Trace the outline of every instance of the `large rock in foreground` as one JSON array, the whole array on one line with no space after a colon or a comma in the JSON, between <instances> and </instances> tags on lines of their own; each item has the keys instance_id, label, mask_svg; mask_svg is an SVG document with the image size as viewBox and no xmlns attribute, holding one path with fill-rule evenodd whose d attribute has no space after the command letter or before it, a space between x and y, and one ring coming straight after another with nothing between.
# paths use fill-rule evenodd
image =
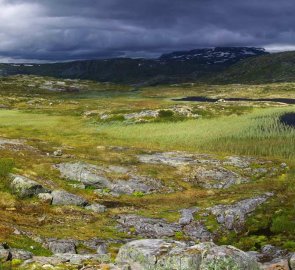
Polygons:
<instances>
[{"instance_id":1,"label":"large rock in foreground","mask_svg":"<svg viewBox=\"0 0 295 270\"><path fill-rule=\"evenodd\" d=\"M74 194L69 193L63 190L56 190L52 192L52 205L69 205L82 206L82 207L87 205L88 203L85 199L81 197Z\"/></svg>"},{"instance_id":2,"label":"large rock in foreground","mask_svg":"<svg viewBox=\"0 0 295 270\"><path fill-rule=\"evenodd\" d=\"M203 243L193 246L188 247L185 243L174 241L169 241L158 239L151 239L147 240L139 240L128 243L121 248L115 261L120 265L125 265L132 270L142 270L155 269L162 270L166 269L185 270L229 269L234 270L251 270L260 269L259 264L250 256L244 252L231 246L218 246L210 242Z\"/></svg>"},{"instance_id":3,"label":"large rock in foreground","mask_svg":"<svg viewBox=\"0 0 295 270\"><path fill-rule=\"evenodd\" d=\"M11 187L13 191L23 198L28 197L32 197L39 194L40 193L44 193L49 191L42 187L43 186L35 181L32 180L23 176L17 175L11 175L12 182L11 183Z\"/></svg>"}]
</instances>

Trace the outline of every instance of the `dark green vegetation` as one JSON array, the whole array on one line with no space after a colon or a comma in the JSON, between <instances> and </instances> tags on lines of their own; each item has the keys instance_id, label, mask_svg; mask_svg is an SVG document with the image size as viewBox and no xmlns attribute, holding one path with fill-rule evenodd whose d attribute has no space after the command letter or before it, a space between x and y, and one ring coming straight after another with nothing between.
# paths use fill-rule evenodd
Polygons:
<instances>
[{"instance_id":1,"label":"dark green vegetation","mask_svg":"<svg viewBox=\"0 0 295 270\"><path fill-rule=\"evenodd\" d=\"M123 239L134 237L132 228L129 234L117 230L115 216L119 214L137 214L148 217L165 218L172 223L179 219L179 210L195 206L203 209L219 204L231 204L240 200L270 192L275 194L268 202L259 206L247 220L246 226L241 232L221 233L216 242L230 244L246 250L258 250L262 246L270 243L291 250L295 250L295 155L295 129L280 122L280 117L286 113L294 112L294 105L269 102L231 102L201 103L195 102L179 103L171 99L186 96L204 96L214 98L238 97L255 98L295 98L295 85L291 83L282 83L251 85L221 85L183 84L141 88L140 91L133 91L133 87L108 83L99 83L91 81L61 80L45 77L23 76L3 77L0 82L0 142L3 138L18 140L13 143L0 143L0 242L5 240L13 247L28 249L34 245L32 252L38 255L47 255L51 253L27 235L15 235L15 227L34 236L63 238L73 238L77 240L85 240L97 237L103 239ZM182 180L186 168L178 171L166 165L140 163L136 156L150 151L185 151L189 153L197 153L214 154L221 160L230 155L243 155L271 161L276 165L286 163L287 167L275 174L258 177L252 176L250 182L232 186L227 189L206 189ZM53 165L58 163L82 161L101 166L117 165L135 169L138 173L160 180L171 188L180 187L169 193L145 194L141 192L116 197L95 194L92 188L78 189L63 179ZM10 188L8 176L11 172L29 177L51 189L63 189L87 199L107 206L108 212L97 214L75 206L51 206L34 198L21 199ZM219 224L209 215L206 219L207 228L213 232L218 230ZM186 240L182 232L175 232L175 239ZM111 244L110 251L116 254L119 244ZM62 149L64 156L54 156L53 152L58 149ZM115 178L114 173L109 173L109 178ZM181 116L179 111L186 112ZM157 111L157 117L152 116ZM108 189L102 191L108 194Z\"/></svg>"},{"instance_id":2,"label":"dark green vegetation","mask_svg":"<svg viewBox=\"0 0 295 270\"><path fill-rule=\"evenodd\" d=\"M59 78L65 78L95 80L103 82L136 83L140 85L150 85L174 82L181 82L198 80L205 76L214 74L222 71L237 62L247 58L267 54L263 49L242 47L224 47L212 49L198 49L190 51L178 52L163 55L157 59L136 59L126 58L80 61L66 63L23 65L16 65L4 64L0 66L0 74L5 75L27 74L32 75L47 76L51 76Z\"/></svg>"},{"instance_id":3,"label":"dark green vegetation","mask_svg":"<svg viewBox=\"0 0 295 270\"><path fill-rule=\"evenodd\" d=\"M295 80L295 52L286 52L269 54L260 49L252 48L216 48L215 50L207 49L173 53L164 55L158 59L133 59L127 58L71 62L65 63L24 65L0 64L0 74L5 75L11 75L24 74L44 76L51 76L59 78L86 79L104 82L127 83L138 86L155 85L171 83L196 82L215 84L241 83L258 84L278 82L291 82Z\"/></svg>"}]
</instances>

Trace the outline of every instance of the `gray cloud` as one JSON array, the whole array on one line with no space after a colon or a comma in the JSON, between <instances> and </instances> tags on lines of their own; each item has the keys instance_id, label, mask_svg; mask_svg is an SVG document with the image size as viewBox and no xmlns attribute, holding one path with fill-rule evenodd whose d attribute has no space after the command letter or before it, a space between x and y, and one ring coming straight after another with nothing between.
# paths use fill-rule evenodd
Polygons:
<instances>
[{"instance_id":1,"label":"gray cloud","mask_svg":"<svg viewBox=\"0 0 295 270\"><path fill-rule=\"evenodd\" d=\"M295 7L294 0L194 0L58 0L0 0L0 60L4 61L58 61L107 57L134 56L153 57L167 51L218 46L264 46L271 50L295 49L295 18L293 14Z\"/></svg>"}]
</instances>

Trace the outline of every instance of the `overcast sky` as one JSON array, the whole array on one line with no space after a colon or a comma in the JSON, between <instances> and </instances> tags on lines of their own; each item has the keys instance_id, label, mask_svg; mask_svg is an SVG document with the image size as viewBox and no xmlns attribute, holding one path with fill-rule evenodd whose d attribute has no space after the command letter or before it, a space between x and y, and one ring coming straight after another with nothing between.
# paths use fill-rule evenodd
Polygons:
<instances>
[{"instance_id":1,"label":"overcast sky","mask_svg":"<svg viewBox=\"0 0 295 270\"><path fill-rule=\"evenodd\" d=\"M136 57L155 57L164 52L197 48L223 46L256 46L265 47L270 50L290 50L295 49L295 0L0 0L0 62L45 61L63 61L77 59L89 59L127 56Z\"/></svg>"}]
</instances>

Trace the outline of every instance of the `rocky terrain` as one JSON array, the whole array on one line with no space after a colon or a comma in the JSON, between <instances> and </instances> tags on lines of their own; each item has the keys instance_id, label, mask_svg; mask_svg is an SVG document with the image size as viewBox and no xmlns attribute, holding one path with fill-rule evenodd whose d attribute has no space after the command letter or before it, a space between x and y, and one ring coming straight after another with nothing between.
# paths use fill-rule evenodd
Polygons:
<instances>
[{"instance_id":1,"label":"rocky terrain","mask_svg":"<svg viewBox=\"0 0 295 270\"><path fill-rule=\"evenodd\" d=\"M143 88L139 91L128 86L77 80L66 80L29 76L1 77L0 93L0 269L38 270L43 269L110 269L114 270L165 269L214 269L218 270L233 269L295 269L294 204L294 129L281 121L283 115L292 113L295 105L263 101L224 101L225 96L252 94L260 97L268 91L272 93L265 98L283 96L292 92L293 84L264 86L211 86L187 84ZM219 102L178 102L174 98L182 96L184 92L192 96L204 96L207 92ZM179 62L183 56L177 54Z\"/></svg>"}]
</instances>

